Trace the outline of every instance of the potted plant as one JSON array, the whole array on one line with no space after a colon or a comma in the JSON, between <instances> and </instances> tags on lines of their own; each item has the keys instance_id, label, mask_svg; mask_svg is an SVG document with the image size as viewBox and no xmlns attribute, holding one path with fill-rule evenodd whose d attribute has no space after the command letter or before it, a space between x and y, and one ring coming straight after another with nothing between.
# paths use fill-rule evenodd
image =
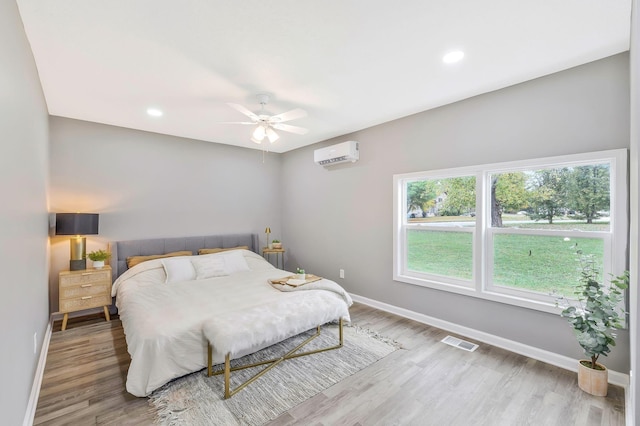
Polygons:
<instances>
[{"instance_id":1,"label":"potted plant","mask_svg":"<svg viewBox=\"0 0 640 426\"><path fill-rule=\"evenodd\" d=\"M282 244L279 240L275 239L271 241L273 242L272 243L273 249L280 249L282 248Z\"/></svg>"},{"instance_id":2,"label":"potted plant","mask_svg":"<svg viewBox=\"0 0 640 426\"><path fill-rule=\"evenodd\" d=\"M296 274L295 278L298 279L304 280L306 279L306 275L305 270L298 267L296 270Z\"/></svg>"},{"instance_id":3,"label":"potted plant","mask_svg":"<svg viewBox=\"0 0 640 426\"><path fill-rule=\"evenodd\" d=\"M600 355L607 356L611 346L615 346L616 335L613 331L624 326L625 312L621 304L623 297L623 292L629 285L629 275L628 271L610 280L611 285L605 285L601 279L599 266L593 257L578 251L581 269L578 282L575 286L575 294L578 299L571 301L564 296L558 299L557 305L565 307L560 315L567 319L573 328L578 342L589 359L579 361L578 370L578 383L580 388L586 392L598 396L606 396L608 384L608 372L605 366L597 362Z\"/></svg>"},{"instance_id":4,"label":"potted plant","mask_svg":"<svg viewBox=\"0 0 640 426\"><path fill-rule=\"evenodd\" d=\"M93 267L97 269L104 267L105 261L110 257L110 253L104 250L96 250L98 251L93 251L87 254L87 256L93 263Z\"/></svg>"}]
</instances>

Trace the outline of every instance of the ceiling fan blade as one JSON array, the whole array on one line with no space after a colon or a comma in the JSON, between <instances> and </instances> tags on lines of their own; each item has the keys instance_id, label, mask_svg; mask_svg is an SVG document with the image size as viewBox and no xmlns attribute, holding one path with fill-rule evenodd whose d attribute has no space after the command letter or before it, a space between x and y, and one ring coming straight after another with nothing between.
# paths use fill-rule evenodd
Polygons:
<instances>
[{"instance_id":1,"label":"ceiling fan blade","mask_svg":"<svg viewBox=\"0 0 640 426\"><path fill-rule=\"evenodd\" d=\"M215 124L234 124L251 125L256 125L256 122L218 122Z\"/></svg>"},{"instance_id":2,"label":"ceiling fan blade","mask_svg":"<svg viewBox=\"0 0 640 426\"><path fill-rule=\"evenodd\" d=\"M271 126L276 129L302 135L308 133L308 129L296 126L289 125L287 124L275 123Z\"/></svg>"},{"instance_id":3,"label":"ceiling fan blade","mask_svg":"<svg viewBox=\"0 0 640 426\"><path fill-rule=\"evenodd\" d=\"M269 121L275 123L279 123L305 117L307 116L307 111L298 108L279 114L270 117Z\"/></svg>"},{"instance_id":4,"label":"ceiling fan blade","mask_svg":"<svg viewBox=\"0 0 640 426\"><path fill-rule=\"evenodd\" d=\"M235 109L241 113L247 116L253 120L258 121L259 119L257 115L241 105L233 103L228 103L229 106Z\"/></svg>"}]
</instances>

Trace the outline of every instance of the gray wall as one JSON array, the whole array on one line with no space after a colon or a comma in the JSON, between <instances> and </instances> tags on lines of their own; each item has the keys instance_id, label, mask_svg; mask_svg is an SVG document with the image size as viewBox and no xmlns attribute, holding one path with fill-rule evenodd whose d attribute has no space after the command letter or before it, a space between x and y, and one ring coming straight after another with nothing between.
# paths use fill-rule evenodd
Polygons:
<instances>
[{"instance_id":1,"label":"gray wall","mask_svg":"<svg viewBox=\"0 0 640 426\"><path fill-rule=\"evenodd\" d=\"M0 358L0 376L4 382L0 389L0 410L3 424L17 425L23 422L46 327L49 319L47 292L47 212L48 136L47 111L36 68L15 1L1 1L0 6L0 57L2 61L0 68L0 201L0 268L2 272L0 306L1 341ZM37 347L34 355L34 333L37 333Z\"/></svg>"},{"instance_id":2,"label":"gray wall","mask_svg":"<svg viewBox=\"0 0 640 426\"><path fill-rule=\"evenodd\" d=\"M284 154L283 165L284 204L282 220L285 225L284 239L288 248L287 268L302 266L307 270L336 280L352 293L567 356L579 358L582 354L565 320L555 315L398 282L392 280L393 235L392 206L392 174L629 147L629 54L621 54L606 59L436 109L428 111ZM313 149L346 140L360 141L360 161L327 169L313 164ZM618 345L605 362L611 369L626 373L629 368L629 336L626 330L619 333ZM345 280L338 279L339 268L345 269Z\"/></svg>"},{"instance_id":3,"label":"gray wall","mask_svg":"<svg viewBox=\"0 0 640 426\"><path fill-rule=\"evenodd\" d=\"M175 137L57 117L50 117L50 212L94 212L100 214L99 235L87 237L87 251L106 248L108 241L166 237L251 232L259 234L262 244L266 243L265 227L270 226L273 232L271 238L282 236L281 214L282 194L280 182L281 154L267 153L264 160L261 151ZM52 236L50 282L51 312L58 311L58 272L68 268L69 254L69 238Z\"/></svg>"}]
</instances>

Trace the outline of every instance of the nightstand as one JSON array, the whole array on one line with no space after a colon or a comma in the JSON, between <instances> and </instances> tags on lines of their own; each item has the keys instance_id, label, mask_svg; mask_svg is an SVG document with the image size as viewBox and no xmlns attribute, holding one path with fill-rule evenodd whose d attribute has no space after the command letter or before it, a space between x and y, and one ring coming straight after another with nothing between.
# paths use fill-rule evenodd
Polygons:
<instances>
[{"instance_id":1,"label":"nightstand","mask_svg":"<svg viewBox=\"0 0 640 426\"><path fill-rule=\"evenodd\" d=\"M100 269L90 269L74 271L62 271L59 275L59 312L64 313L62 325L62 330L66 329L68 318L68 313L88 309L99 307L103 307L107 322L110 318L108 306L112 304L111 290L112 272L110 266L106 266Z\"/></svg>"},{"instance_id":2,"label":"nightstand","mask_svg":"<svg viewBox=\"0 0 640 426\"><path fill-rule=\"evenodd\" d=\"M269 261L270 255L275 253L276 257L276 267L280 266L281 264L280 269L284 269L284 261L283 256L285 252L285 248L277 249L270 249L266 247L262 249L262 253L263 257Z\"/></svg>"}]
</instances>

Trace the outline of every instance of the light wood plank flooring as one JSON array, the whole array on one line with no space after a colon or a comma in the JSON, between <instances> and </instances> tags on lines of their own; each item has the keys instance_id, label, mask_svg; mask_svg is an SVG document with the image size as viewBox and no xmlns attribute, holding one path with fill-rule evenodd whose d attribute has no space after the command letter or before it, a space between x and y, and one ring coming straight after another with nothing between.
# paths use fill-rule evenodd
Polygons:
<instances>
[{"instance_id":1,"label":"light wood plank flooring","mask_svg":"<svg viewBox=\"0 0 640 426\"><path fill-rule=\"evenodd\" d=\"M624 425L624 394L622 388L611 386L607 398L589 396L577 387L576 374L483 343L473 354L438 342L449 333L356 303L351 310L353 323L375 330L401 343L403 348L288 411L273 421L271 425L556 425ZM136 398L126 393L125 384L129 358L120 321L116 318L108 324L101 317L71 321L66 331L60 333L60 322L56 323L52 337L34 424L41 425L130 425L153 424L153 414L145 398Z\"/></svg>"}]
</instances>

